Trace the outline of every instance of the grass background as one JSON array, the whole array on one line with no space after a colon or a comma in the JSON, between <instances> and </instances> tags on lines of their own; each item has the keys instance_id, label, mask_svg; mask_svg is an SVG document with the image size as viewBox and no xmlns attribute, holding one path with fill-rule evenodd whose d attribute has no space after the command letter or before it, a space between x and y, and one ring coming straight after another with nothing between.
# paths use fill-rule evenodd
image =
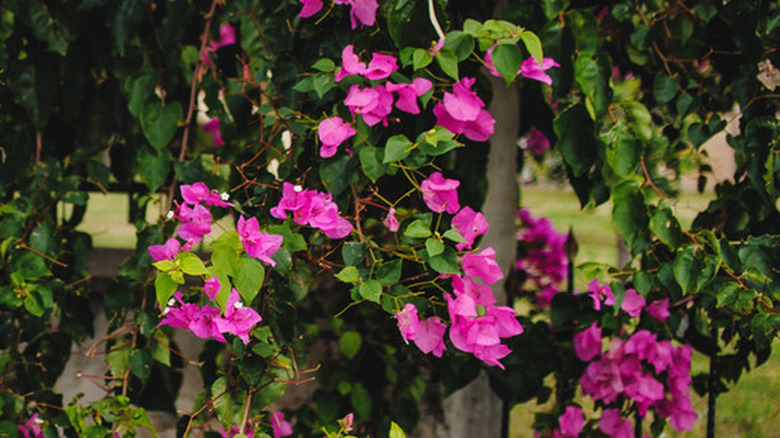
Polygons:
<instances>
[{"instance_id":1,"label":"grass background","mask_svg":"<svg viewBox=\"0 0 780 438\"><path fill-rule=\"evenodd\" d=\"M748 373L727 393L717 399L716 436L723 437L766 438L780 437L780 354L774 353L766 364ZM522 187L522 204L535 216L549 216L560 233L566 233L571 226L579 244L577 262L594 261L614 264L617 260L616 236L611 224L611 204L580 210L576 196L571 191L549 187ZM128 221L128 206L127 195L117 194L91 194L89 209L79 229L91 233L94 247L113 248L135 248L135 228ZM514 407L512 413L511 438L532 437L533 413L545 410L543 406L531 402ZM709 201L707 195L685 194L672 205L684 227L688 227L698 211L704 209ZM705 437L706 423L706 400L693 393L694 407L700 416L692 432L675 435L668 426L664 437ZM152 221L164 214L164 207L157 202L152 202L147 211L147 219ZM708 368L707 358L697 354L694 358L692 373L706 372ZM583 286L583 280L579 280L579 289Z\"/></svg>"}]
</instances>

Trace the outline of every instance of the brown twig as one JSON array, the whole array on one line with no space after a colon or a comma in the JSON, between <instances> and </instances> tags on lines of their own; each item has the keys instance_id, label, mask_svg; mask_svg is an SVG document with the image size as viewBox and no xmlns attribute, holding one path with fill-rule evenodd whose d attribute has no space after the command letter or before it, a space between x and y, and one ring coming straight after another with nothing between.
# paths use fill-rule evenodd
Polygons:
<instances>
[{"instance_id":1,"label":"brown twig","mask_svg":"<svg viewBox=\"0 0 780 438\"><path fill-rule=\"evenodd\" d=\"M36 135L36 142L35 159L36 163L40 163L42 151L42 132L37 130Z\"/></svg>"},{"instance_id":2,"label":"brown twig","mask_svg":"<svg viewBox=\"0 0 780 438\"><path fill-rule=\"evenodd\" d=\"M660 189L655 185L650 176L648 170L646 166L644 157L642 156L640 159L640 165L643 171L647 184L650 185L653 190L662 198L666 198L666 195L660 191Z\"/></svg>"},{"instance_id":3,"label":"brown twig","mask_svg":"<svg viewBox=\"0 0 780 438\"><path fill-rule=\"evenodd\" d=\"M25 242L21 241L16 244L16 249L24 249L33 253L49 261L62 267L67 267L67 264L64 263L57 260L52 257L38 251L33 248L29 247Z\"/></svg>"}]
</instances>

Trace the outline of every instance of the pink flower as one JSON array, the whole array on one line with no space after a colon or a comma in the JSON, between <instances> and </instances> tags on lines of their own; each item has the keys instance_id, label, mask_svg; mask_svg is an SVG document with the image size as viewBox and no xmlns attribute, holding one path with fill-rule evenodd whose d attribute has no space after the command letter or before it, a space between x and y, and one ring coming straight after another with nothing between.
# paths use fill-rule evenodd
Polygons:
<instances>
[{"instance_id":1,"label":"pink flower","mask_svg":"<svg viewBox=\"0 0 780 438\"><path fill-rule=\"evenodd\" d=\"M339 216L338 207L332 200L331 195L305 189L286 182L283 185L283 195L278 205L271 208L270 212L273 217L280 219L286 219L286 211L292 211L297 224L310 226L321 229L330 238L343 238L350 234L353 228L347 220Z\"/></svg>"},{"instance_id":2,"label":"pink flower","mask_svg":"<svg viewBox=\"0 0 780 438\"><path fill-rule=\"evenodd\" d=\"M179 237L186 241L192 241L196 243L201 241L203 236L211 232L211 227L212 217L209 211L199 203L192 208L190 208L185 205L180 206L178 215L185 222L177 228L176 232Z\"/></svg>"},{"instance_id":3,"label":"pink flower","mask_svg":"<svg viewBox=\"0 0 780 438\"><path fill-rule=\"evenodd\" d=\"M377 0L334 0L334 3L339 4L348 4L351 6L350 15L352 29L356 29L359 23L361 27L366 26L372 26L375 21L375 16L378 5Z\"/></svg>"},{"instance_id":4,"label":"pink flower","mask_svg":"<svg viewBox=\"0 0 780 438\"><path fill-rule=\"evenodd\" d=\"M358 56L354 52L354 45L347 45L342 51L342 67L339 69L334 78L335 82L339 82L344 77L357 74L362 75L366 72L367 68L365 64L361 62Z\"/></svg>"},{"instance_id":5,"label":"pink flower","mask_svg":"<svg viewBox=\"0 0 780 438\"><path fill-rule=\"evenodd\" d=\"M278 411L272 410L270 417L270 422L273 430L274 438L278 438L292 435L293 431L292 427L289 422L285 421L285 416L282 412Z\"/></svg>"},{"instance_id":6,"label":"pink flower","mask_svg":"<svg viewBox=\"0 0 780 438\"><path fill-rule=\"evenodd\" d=\"M194 205L206 200L210 194L209 188L205 184L201 182L197 182L191 185L186 185L184 184L180 186L180 191L183 199L186 204Z\"/></svg>"},{"instance_id":7,"label":"pink flower","mask_svg":"<svg viewBox=\"0 0 780 438\"><path fill-rule=\"evenodd\" d=\"M373 126L380 122L387 126L387 117L392 110L393 97L391 93L386 89L384 85L378 85L375 89L367 88L361 89L358 84L352 85L344 103L350 110L352 114L357 113L362 115L364 120L369 126Z\"/></svg>"},{"instance_id":8,"label":"pink flower","mask_svg":"<svg viewBox=\"0 0 780 438\"><path fill-rule=\"evenodd\" d=\"M420 110L417 102L417 98L425 93L432 88L432 84L428 79L422 78L416 78L411 84L403 83L397 84L390 82L385 83L388 91L398 94L398 98L394 105L401 110L411 114L419 114Z\"/></svg>"},{"instance_id":9,"label":"pink flower","mask_svg":"<svg viewBox=\"0 0 780 438\"><path fill-rule=\"evenodd\" d=\"M541 68L537 61L534 58L530 57L521 64L521 68L519 74L527 78L536 80L544 83L548 85L552 85L552 78L544 72L551 68L560 66L553 58L543 58Z\"/></svg>"},{"instance_id":10,"label":"pink flower","mask_svg":"<svg viewBox=\"0 0 780 438\"><path fill-rule=\"evenodd\" d=\"M614 305L614 296L608 284L599 285L599 279L594 279L588 286L588 290L590 293L590 295L594 302L594 309L597 311L601 310L602 299L605 305Z\"/></svg>"},{"instance_id":11,"label":"pink flower","mask_svg":"<svg viewBox=\"0 0 780 438\"><path fill-rule=\"evenodd\" d=\"M463 256L461 260L463 269L466 276L473 277L479 277L486 285L490 285L503 278L503 274L495 259L495 249L488 247L478 254L472 253L468 253Z\"/></svg>"},{"instance_id":12,"label":"pink flower","mask_svg":"<svg viewBox=\"0 0 780 438\"><path fill-rule=\"evenodd\" d=\"M299 1L304 4L298 16L302 18L307 18L315 14L321 10L323 6L322 0L301 0Z\"/></svg>"},{"instance_id":13,"label":"pink flower","mask_svg":"<svg viewBox=\"0 0 780 438\"><path fill-rule=\"evenodd\" d=\"M384 79L390 76L391 73L398 70L397 59L392 56L379 53L373 53L372 58L364 74L365 77L370 80L377 80Z\"/></svg>"},{"instance_id":14,"label":"pink flower","mask_svg":"<svg viewBox=\"0 0 780 438\"><path fill-rule=\"evenodd\" d=\"M237 290L233 288L229 296L225 309L225 317L216 319L215 323L216 327L214 338L224 343L224 337L221 336L222 333L230 333L238 337L243 341L245 345L249 343L249 333L256 324L262 321L262 317L252 308L244 305L240 302L240 296Z\"/></svg>"},{"instance_id":15,"label":"pink flower","mask_svg":"<svg viewBox=\"0 0 780 438\"><path fill-rule=\"evenodd\" d=\"M198 337L204 339L212 337L221 342L225 342L225 339L222 335L217 325L217 321L219 318L219 309L207 305L204 306L192 314L187 328Z\"/></svg>"},{"instance_id":16,"label":"pink flower","mask_svg":"<svg viewBox=\"0 0 780 438\"><path fill-rule=\"evenodd\" d=\"M164 318L157 326L168 325L175 328L187 328L195 315L200 309L196 304L186 303L182 301L182 296L180 292L174 292L173 297L163 311ZM174 308L174 305L178 302L179 306Z\"/></svg>"},{"instance_id":17,"label":"pink flower","mask_svg":"<svg viewBox=\"0 0 780 438\"><path fill-rule=\"evenodd\" d=\"M597 322L594 321L586 330L575 334L573 340L576 354L581 361L586 362L591 360L599 354L600 354L602 345L602 336L601 329L597 326Z\"/></svg>"},{"instance_id":18,"label":"pink flower","mask_svg":"<svg viewBox=\"0 0 780 438\"><path fill-rule=\"evenodd\" d=\"M444 100L434 107L434 114L437 118L437 124L444 127L454 133L462 133L468 138L474 141L486 141L493 132L495 121L484 108L485 104L471 89L476 79L466 77L453 85L453 93L444 92Z\"/></svg>"},{"instance_id":19,"label":"pink flower","mask_svg":"<svg viewBox=\"0 0 780 438\"><path fill-rule=\"evenodd\" d=\"M172 260L178 255L180 247L179 241L174 238L169 238L164 245L153 245L149 246L148 250L153 261L156 262L163 260Z\"/></svg>"},{"instance_id":20,"label":"pink flower","mask_svg":"<svg viewBox=\"0 0 780 438\"><path fill-rule=\"evenodd\" d=\"M344 431L344 432L348 433L352 432L354 423L354 413L349 413L343 418L337 421L339 425Z\"/></svg>"},{"instance_id":21,"label":"pink flower","mask_svg":"<svg viewBox=\"0 0 780 438\"><path fill-rule=\"evenodd\" d=\"M459 233L466 241L455 244L458 250L471 249L477 236L487 233L489 230L489 226L483 214L478 212L474 212L470 207L466 206L461 209L453 218L451 222L453 229Z\"/></svg>"},{"instance_id":22,"label":"pink flower","mask_svg":"<svg viewBox=\"0 0 780 438\"><path fill-rule=\"evenodd\" d=\"M257 218L253 217L246 221L242 215L239 219L237 226L237 230L246 251L249 256L258 259L271 266L275 266L276 262L271 257L280 247L283 240L283 236L260 232Z\"/></svg>"},{"instance_id":23,"label":"pink flower","mask_svg":"<svg viewBox=\"0 0 780 438\"><path fill-rule=\"evenodd\" d=\"M349 124L344 122L340 117L331 117L321 121L318 126L318 136L322 144L320 151L320 156L324 158L332 157L335 154L338 147L342 142L355 135L356 131Z\"/></svg>"},{"instance_id":24,"label":"pink flower","mask_svg":"<svg viewBox=\"0 0 780 438\"><path fill-rule=\"evenodd\" d=\"M448 275L452 280L452 289L456 296L465 295L469 296L477 305L486 306L491 306L497 301L490 287L483 284L476 283L472 277L462 277L458 275Z\"/></svg>"},{"instance_id":25,"label":"pink flower","mask_svg":"<svg viewBox=\"0 0 780 438\"><path fill-rule=\"evenodd\" d=\"M205 282L204 287L204 292L209 299L214 300L221 287L221 283L219 281L217 276L214 276Z\"/></svg>"},{"instance_id":26,"label":"pink flower","mask_svg":"<svg viewBox=\"0 0 780 438\"><path fill-rule=\"evenodd\" d=\"M23 434L24 438L44 438L44 434L42 433L41 424L43 424L42 420L38 419L38 412L32 414L32 415L24 425L17 425L17 430ZM32 435L29 433L32 432Z\"/></svg>"},{"instance_id":27,"label":"pink flower","mask_svg":"<svg viewBox=\"0 0 780 438\"><path fill-rule=\"evenodd\" d=\"M203 131L209 134L211 134L215 145L218 146L223 146L226 144L224 140L221 135L221 126L219 118L214 118L206 122L202 127Z\"/></svg>"},{"instance_id":28,"label":"pink flower","mask_svg":"<svg viewBox=\"0 0 780 438\"><path fill-rule=\"evenodd\" d=\"M669 298L662 300L658 300L653 302L646 307L645 310L648 314L661 321L665 321L670 315L669 308Z\"/></svg>"},{"instance_id":29,"label":"pink flower","mask_svg":"<svg viewBox=\"0 0 780 438\"><path fill-rule=\"evenodd\" d=\"M412 303L407 303L401 311L395 314L397 321L398 328L404 341L408 344L408 341L415 341L416 335L418 329L419 321L416 307Z\"/></svg>"},{"instance_id":30,"label":"pink flower","mask_svg":"<svg viewBox=\"0 0 780 438\"><path fill-rule=\"evenodd\" d=\"M599 424L599 429L609 436L616 438L633 438L634 434L633 428L630 421L622 418L618 409L605 409L602 414Z\"/></svg>"},{"instance_id":31,"label":"pink flower","mask_svg":"<svg viewBox=\"0 0 780 438\"><path fill-rule=\"evenodd\" d=\"M544 152L550 148L550 142L545 135L533 127L526 135L525 142L525 148L537 157L541 156Z\"/></svg>"},{"instance_id":32,"label":"pink flower","mask_svg":"<svg viewBox=\"0 0 780 438\"><path fill-rule=\"evenodd\" d=\"M443 352L446 348L443 341L443 336L446 330L446 325L437 317L431 317L423 321L418 324L414 342L423 353L427 354L432 352L437 357L442 357Z\"/></svg>"},{"instance_id":33,"label":"pink flower","mask_svg":"<svg viewBox=\"0 0 780 438\"><path fill-rule=\"evenodd\" d=\"M444 178L441 172L433 172L430 177L422 182L420 186L423 193L423 199L426 205L433 211L439 213L445 211L451 214L456 213L460 208L458 201L457 187L461 184L456 180Z\"/></svg>"},{"instance_id":34,"label":"pink flower","mask_svg":"<svg viewBox=\"0 0 780 438\"><path fill-rule=\"evenodd\" d=\"M565 437L578 437L584 425L584 417L581 409L570 405L559 418L559 425L561 433Z\"/></svg>"},{"instance_id":35,"label":"pink flower","mask_svg":"<svg viewBox=\"0 0 780 438\"><path fill-rule=\"evenodd\" d=\"M221 25L219 29L220 38L221 39L209 42L208 47L208 51L214 52L220 48L227 45L231 45L236 43L235 30L231 24L226 22Z\"/></svg>"},{"instance_id":36,"label":"pink flower","mask_svg":"<svg viewBox=\"0 0 780 438\"><path fill-rule=\"evenodd\" d=\"M387 215L384 221L385 226L392 232L397 232L399 228L399 223L395 215L396 211L392 206L388 211Z\"/></svg>"},{"instance_id":37,"label":"pink flower","mask_svg":"<svg viewBox=\"0 0 780 438\"><path fill-rule=\"evenodd\" d=\"M626 290L625 296L621 305L621 309L627 313L632 317L639 317L641 313L642 309L646 305L645 299L638 294L635 289L631 288Z\"/></svg>"}]
</instances>

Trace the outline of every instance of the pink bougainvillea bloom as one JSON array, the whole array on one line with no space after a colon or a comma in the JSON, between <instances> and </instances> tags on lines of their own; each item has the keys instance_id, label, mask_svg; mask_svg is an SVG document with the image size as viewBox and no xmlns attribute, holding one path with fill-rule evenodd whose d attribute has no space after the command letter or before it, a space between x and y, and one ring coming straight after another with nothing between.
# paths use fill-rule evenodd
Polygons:
<instances>
[{"instance_id":1,"label":"pink bougainvillea bloom","mask_svg":"<svg viewBox=\"0 0 780 438\"><path fill-rule=\"evenodd\" d=\"M391 93L386 89L384 85L379 85L375 88L365 88L361 89L359 85L354 84L350 89L344 103L350 110L352 114L357 113L362 115L364 120L369 126L373 126L380 122L387 126L387 116L392 110L393 97Z\"/></svg>"},{"instance_id":2,"label":"pink bougainvillea bloom","mask_svg":"<svg viewBox=\"0 0 780 438\"><path fill-rule=\"evenodd\" d=\"M38 417L38 412L32 414L32 415L24 425L17 425L17 430L21 432L24 438L44 438L44 434L42 432L41 424L44 424Z\"/></svg>"},{"instance_id":3,"label":"pink bougainvillea bloom","mask_svg":"<svg viewBox=\"0 0 780 438\"><path fill-rule=\"evenodd\" d=\"M446 347L443 341L443 337L447 326L437 317L431 317L423 321L418 324L414 342L423 353L427 354L432 352L437 357L442 357L444 351Z\"/></svg>"},{"instance_id":4,"label":"pink bougainvillea bloom","mask_svg":"<svg viewBox=\"0 0 780 438\"><path fill-rule=\"evenodd\" d=\"M224 311L225 316L216 320L217 330L221 333L231 333L241 339L245 345L249 343L249 333L256 324L262 321L262 317L251 307L243 305L240 300L240 295L234 287L229 295Z\"/></svg>"},{"instance_id":5,"label":"pink bougainvillea bloom","mask_svg":"<svg viewBox=\"0 0 780 438\"><path fill-rule=\"evenodd\" d=\"M669 298L666 299L654 301L645 308L645 310L648 314L661 321L665 321L670 315L669 308Z\"/></svg>"},{"instance_id":6,"label":"pink bougainvillea bloom","mask_svg":"<svg viewBox=\"0 0 780 438\"><path fill-rule=\"evenodd\" d=\"M179 237L186 241L191 241L195 243L200 242L203 236L211 232L211 227L212 217L209 211L199 203L192 208L190 208L185 205L180 206L178 215L185 222L177 228L176 232Z\"/></svg>"},{"instance_id":7,"label":"pink bougainvillea bloom","mask_svg":"<svg viewBox=\"0 0 780 438\"><path fill-rule=\"evenodd\" d=\"M325 209L315 216L309 221L309 225L315 228L322 230L325 235L334 239L340 239L349 235L354 228L348 220L339 216L338 208L336 204L331 202L327 205Z\"/></svg>"},{"instance_id":8,"label":"pink bougainvillea bloom","mask_svg":"<svg viewBox=\"0 0 780 438\"><path fill-rule=\"evenodd\" d=\"M503 338L506 337L512 337L523 333L524 329L516 317L517 313L515 310L507 306L489 306L486 310L486 316L493 319L498 335Z\"/></svg>"},{"instance_id":9,"label":"pink bougainvillea bloom","mask_svg":"<svg viewBox=\"0 0 780 438\"><path fill-rule=\"evenodd\" d=\"M634 434L633 428L630 420L622 418L618 409L605 409L603 412L599 421L599 429L610 437L619 438L633 438Z\"/></svg>"},{"instance_id":10,"label":"pink bougainvillea bloom","mask_svg":"<svg viewBox=\"0 0 780 438\"><path fill-rule=\"evenodd\" d=\"M237 226L237 230L246 251L249 256L258 259L271 266L275 266L276 262L270 257L280 248L284 237L259 231L259 225L257 218L253 217L246 221L242 215L239 219Z\"/></svg>"},{"instance_id":11,"label":"pink bougainvillea bloom","mask_svg":"<svg viewBox=\"0 0 780 438\"><path fill-rule=\"evenodd\" d=\"M441 172L434 172L425 180L421 183L420 187L423 193L423 199L426 205L433 211L439 213L446 211L447 213L454 214L461 208L458 202L457 186L461 185L459 181L445 178Z\"/></svg>"},{"instance_id":12,"label":"pink bougainvillea bloom","mask_svg":"<svg viewBox=\"0 0 780 438\"><path fill-rule=\"evenodd\" d=\"M168 325L175 328L184 328L188 327L193 317L200 309L196 304L188 303L183 302L181 293L177 291L174 294L163 311L164 318L157 326ZM174 307L177 302L178 306Z\"/></svg>"},{"instance_id":13,"label":"pink bougainvillea bloom","mask_svg":"<svg viewBox=\"0 0 780 438\"><path fill-rule=\"evenodd\" d=\"M271 208L270 212L273 217L280 219L287 219L286 211L292 211L296 223L302 225L308 225L322 230L329 238L343 238L350 234L353 228L349 221L339 216L338 207L332 200L330 195L311 190L305 190L299 186L294 186L286 181L283 185L283 195L278 205Z\"/></svg>"},{"instance_id":14,"label":"pink bougainvillea bloom","mask_svg":"<svg viewBox=\"0 0 780 438\"><path fill-rule=\"evenodd\" d=\"M569 406L561 416L560 416L558 421L561 433L565 437L578 437L584 425L584 419L582 411L580 407Z\"/></svg>"},{"instance_id":15,"label":"pink bougainvillea bloom","mask_svg":"<svg viewBox=\"0 0 780 438\"><path fill-rule=\"evenodd\" d=\"M476 283L472 277L462 277L458 275L448 275L452 280L452 289L456 296L467 295L471 297L477 305L486 306L491 306L497 301L490 287L485 285Z\"/></svg>"},{"instance_id":16,"label":"pink bougainvillea bloom","mask_svg":"<svg viewBox=\"0 0 780 438\"><path fill-rule=\"evenodd\" d=\"M354 45L347 45L342 51L342 65L334 77L335 82L339 82L344 77L357 74L362 75L366 72L367 68L365 63L361 62L357 54L354 53Z\"/></svg>"},{"instance_id":17,"label":"pink bougainvillea bloom","mask_svg":"<svg viewBox=\"0 0 780 438\"><path fill-rule=\"evenodd\" d=\"M205 200L209 197L210 193L209 189L203 182L197 182L191 185L184 185L184 184L180 186L180 191L183 199L186 204L194 205L199 203Z\"/></svg>"},{"instance_id":18,"label":"pink bougainvillea bloom","mask_svg":"<svg viewBox=\"0 0 780 438\"><path fill-rule=\"evenodd\" d=\"M397 59L392 56L379 53L373 53L371 61L369 63L364 75L367 79L376 80L384 79L390 76L394 71L398 70Z\"/></svg>"},{"instance_id":19,"label":"pink bougainvillea bloom","mask_svg":"<svg viewBox=\"0 0 780 438\"><path fill-rule=\"evenodd\" d=\"M187 328L199 338L206 339L213 337L220 342L225 342L225 339L222 335L217 325L217 320L221 318L219 316L220 312L219 309L207 305L204 306L192 314Z\"/></svg>"},{"instance_id":20,"label":"pink bougainvillea bloom","mask_svg":"<svg viewBox=\"0 0 780 438\"><path fill-rule=\"evenodd\" d=\"M409 341L415 341L416 335L418 329L419 321L416 307L412 303L407 303L401 311L395 314L395 317L397 321L398 328L404 341L408 344Z\"/></svg>"},{"instance_id":21,"label":"pink bougainvillea bloom","mask_svg":"<svg viewBox=\"0 0 780 438\"><path fill-rule=\"evenodd\" d=\"M451 222L453 229L459 233L466 241L455 244L458 250L471 249L477 236L487 233L489 230L489 226L483 214L482 213L473 211L470 207L466 206L461 209L453 218Z\"/></svg>"},{"instance_id":22,"label":"pink bougainvillea bloom","mask_svg":"<svg viewBox=\"0 0 780 438\"><path fill-rule=\"evenodd\" d=\"M639 317L646 303L645 299L637 293L635 289L629 287L626 291L623 301L621 305L621 309L627 313L632 317Z\"/></svg>"},{"instance_id":23,"label":"pink bougainvillea bloom","mask_svg":"<svg viewBox=\"0 0 780 438\"><path fill-rule=\"evenodd\" d=\"M463 256L461 261L463 270L466 276L479 278L487 285L492 284L503 278L503 274L495 259L495 249L488 247L478 254L472 253L468 253Z\"/></svg>"},{"instance_id":24,"label":"pink bougainvillea bloom","mask_svg":"<svg viewBox=\"0 0 780 438\"><path fill-rule=\"evenodd\" d=\"M590 293L590 295L594 302L594 309L597 311L601 310L602 299L605 305L614 305L614 296L612 291L608 284L604 284L600 285L598 279L594 279L588 286L588 290Z\"/></svg>"},{"instance_id":25,"label":"pink bougainvillea bloom","mask_svg":"<svg viewBox=\"0 0 780 438\"><path fill-rule=\"evenodd\" d=\"M223 146L226 144L221 134L221 126L219 118L214 118L206 122L202 127L203 131L209 134L211 134L215 145L218 146Z\"/></svg>"},{"instance_id":26,"label":"pink bougainvillea bloom","mask_svg":"<svg viewBox=\"0 0 780 438\"><path fill-rule=\"evenodd\" d=\"M419 114L420 110L416 99L429 91L432 87L432 83L428 79L422 78L416 78L411 84L403 83L398 84L390 82L386 83L387 90L398 95L395 105L398 109L411 114Z\"/></svg>"},{"instance_id":27,"label":"pink bougainvillea bloom","mask_svg":"<svg viewBox=\"0 0 780 438\"><path fill-rule=\"evenodd\" d=\"M273 410L270 416L270 420L271 426L273 430L274 438L279 438L292 435L293 431L291 424L285 420L285 416L282 412Z\"/></svg>"},{"instance_id":28,"label":"pink bougainvillea bloom","mask_svg":"<svg viewBox=\"0 0 780 438\"><path fill-rule=\"evenodd\" d=\"M321 121L318 126L318 136L322 144L320 151L320 156L324 158L332 157L336 152L339 145L350 137L354 136L356 132L352 126L345 122L339 117L331 117Z\"/></svg>"},{"instance_id":29,"label":"pink bougainvillea bloom","mask_svg":"<svg viewBox=\"0 0 780 438\"><path fill-rule=\"evenodd\" d=\"M376 0L334 0L334 3L339 4L347 4L351 6L350 15L352 29L356 29L359 23L361 27L366 26L372 26L375 21L375 15L378 8L378 4Z\"/></svg>"},{"instance_id":30,"label":"pink bougainvillea bloom","mask_svg":"<svg viewBox=\"0 0 780 438\"><path fill-rule=\"evenodd\" d=\"M153 245L149 246L148 250L153 261L156 262L163 260L172 260L178 255L180 248L180 244L178 240L174 238L169 238L164 245Z\"/></svg>"},{"instance_id":31,"label":"pink bougainvillea bloom","mask_svg":"<svg viewBox=\"0 0 780 438\"><path fill-rule=\"evenodd\" d=\"M231 24L226 22L221 25L219 29L220 39L209 42L208 47L208 51L213 52L224 46L231 45L236 43L235 30Z\"/></svg>"},{"instance_id":32,"label":"pink bougainvillea bloom","mask_svg":"<svg viewBox=\"0 0 780 438\"><path fill-rule=\"evenodd\" d=\"M484 108L484 103L470 87L476 82L474 78L465 77L453 85L453 93L444 92L444 100L434 107L434 114L437 118L437 125L442 126L454 133L462 133L468 138L474 141L485 141L493 133L495 121Z\"/></svg>"},{"instance_id":33,"label":"pink bougainvillea bloom","mask_svg":"<svg viewBox=\"0 0 780 438\"><path fill-rule=\"evenodd\" d=\"M215 299L221 287L221 283L219 281L217 276L214 276L205 282L204 287L204 292L208 298L212 300Z\"/></svg>"},{"instance_id":34,"label":"pink bougainvillea bloom","mask_svg":"<svg viewBox=\"0 0 780 438\"><path fill-rule=\"evenodd\" d=\"M632 378L626 386L625 394L635 402L640 416L644 416L652 405L657 402L664 399L664 385L647 373L640 373Z\"/></svg>"},{"instance_id":35,"label":"pink bougainvillea bloom","mask_svg":"<svg viewBox=\"0 0 780 438\"><path fill-rule=\"evenodd\" d=\"M536 80L544 83L548 85L552 85L552 78L544 72L551 68L560 66L553 58L543 58L541 68L539 64L534 58L530 57L521 63L521 67L519 74L527 78Z\"/></svg>"},{"instance_id":36,"label":"pink bougainvillea bloom","mask_svg":"<svg viewBox=\"0 0 780 438\"><path fill-rule=\"evenodd\" d=\"M312 16L321 10L323 6L322 0L300 0L303 6L298 16L302 18L307 18Z\"/></svg>"},{"instance_id":37,"label":"pink bougainvillea bloom","mask_svg":"<svg viewBox=\"0 0 780 438\"><path fill-rule=\"evenodd\" d=\"M385 226L392 232L397 232L400 226L398 221L395 215L396 213L396 209L392 207L388 211L387 215L384 221Z\"/></svg>"},{"instance_id":38,"label":"pink bougainvillea bloom","mask_svg":"<svg viewBox=\"0 0 780 438\"><path fill-rule=\"evenodd\" d=\"M573 340L576 354L581 361L586 362L591 360L596 356L601 353L602 341L602 336L601 329L597 326L597 322L594 321L586 330L575 334Z\"/></svg>"},{"instance_id":39,"label":"pink bougainvillea bloom","mask_svg":"<svg viewBox=\"0 0 780 438\"><path fill-rule=\"evenodd\" d=\"M541 156L544 152L550 148L550 142L544 134L533 127L527 134L525 140L525 146L527 150L537 157Z\"/></svg>"}]
</instances>

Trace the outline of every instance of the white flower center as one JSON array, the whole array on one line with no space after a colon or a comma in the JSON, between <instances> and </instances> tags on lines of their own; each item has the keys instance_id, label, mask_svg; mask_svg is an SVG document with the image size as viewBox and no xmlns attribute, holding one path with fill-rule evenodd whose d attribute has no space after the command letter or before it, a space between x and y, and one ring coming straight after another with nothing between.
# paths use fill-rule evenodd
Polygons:
<instances>
[{"instance_id":1,"label":"white flower center","mask_svg":"<svg viewBox=\"0 0 780 438\"><path fill-rule=\"evenodd\" d=\"M224 201L228 201L230 197L230 195L228 193L224 192L222 194L221 192L220 198Z\"/></svg>"}]
</instances>

